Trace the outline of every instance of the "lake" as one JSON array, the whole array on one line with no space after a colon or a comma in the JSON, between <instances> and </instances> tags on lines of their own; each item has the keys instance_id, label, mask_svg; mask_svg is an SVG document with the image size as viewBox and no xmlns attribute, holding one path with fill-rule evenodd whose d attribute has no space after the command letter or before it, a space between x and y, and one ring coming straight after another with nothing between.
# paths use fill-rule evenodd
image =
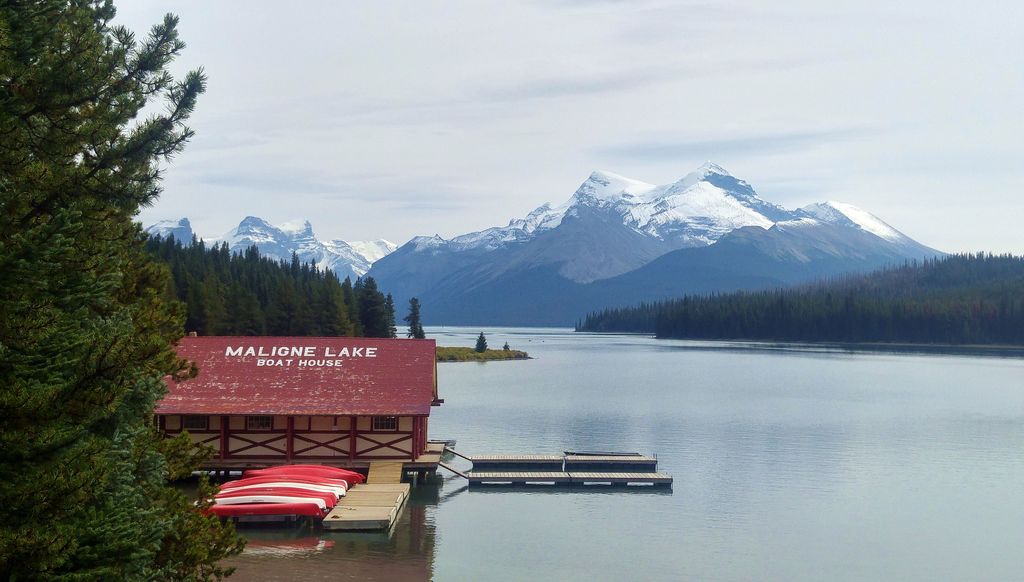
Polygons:
<instances>
[{"instance_id":1,"label":"lake","mask_svg":"<svg viewBox=\"0 0 1024 582\"><path fill-rule=\"evenodd\" d=\"M251 543L245 554L232 560L239 580L683 580L1010 580L1024 577L1024 495L1024 358L950 354L862 353L820 348L771 348L765 346L651 339L643 336L574 334L567 329L483 329L491 346L527 350L535 359L524 361L439 364L439 392L446 402L431 414L430 438L456 439L461 453L556 453L571 449L657 453L660 469L676 478L671 492L550 489L468 491L463 480L440 469L438 482L419 486L393 534L308 534L291 530L245 529ZM427 333L442 345L472 346L480 328L431 328Z\"/></svg>"}]
</instances>

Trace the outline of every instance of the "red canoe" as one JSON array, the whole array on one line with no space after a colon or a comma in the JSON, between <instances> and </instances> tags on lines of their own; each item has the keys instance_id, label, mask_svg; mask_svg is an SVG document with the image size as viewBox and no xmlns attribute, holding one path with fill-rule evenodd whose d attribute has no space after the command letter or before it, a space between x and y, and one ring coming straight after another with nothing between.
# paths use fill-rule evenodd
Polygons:
<instances>
[{"instance_id":1,"label":"red canoe","mask_svg":"<svg viewBox=\"0 0 1024 582\"><path fill-rule=\"evenodd\" d=\"M298 476L292 476L277 474L264 476L244 478L226 482L219 486L222 491L239 487L279 482L283 481L335 488L339 488L347 490L350 486L349 482L345 480L320 477Z\"/></svg>"},{"instance_id":2,"label":"red canoe","mask_svg":"<svg viewBox=\"0 0 1024 582\"><path fill-rule=\"evenodd\" d=\"M215 497L215 504L232 504L245 503L238 498L251 498L253 503L259 503L258 499L263 498L274 499L287 498L317 500L321 500L327 509L333 508L337 501L337 496L332 493L322 492L306 489L275 487L235 490L218 493Z\"/></svg>"},{"instance_id":3,"label":"red canoe","mask_svg":"<svg viewBox=\"0 0 1024 582\"><path fill-rule=\"evenodd\" d=\"M249 504L227 505L215 505L210 508L209 512L222 518L252 516L278 516L282 517L299 516L306 516L320 518L325 516L326 512L321 510L316 503L274 503L272 504Z\"/></svg>"},{"instance_id":4,"label":"red canoe","mask_svg":"<svg viewBox=\"0 0 1024 582\"><path fill-rule=\"evenodd\" d=\"M300 480L285 477L275 478L254 478L252 481L248 480L243 480L235 485L235 483L225 484L220 488L220 492L225 492L254 489L268 487L281 487L288 488L307 489L320 492L332 493L337 497L341 497L347 494L347 488L341 484L330 484L322 482L314 482L311 480Z\"/></svg>"},{"instance_id":5,"label":"red canoe","mask_svg":"<svg viewBox=\"0 0 1024 582\"><path fill-rule=\"evenodd\" d=\"M254 469L246 470L243 474L243 478L277 475L289 475L299 477L303 476L310 477L321 477L345 480L353 484L363 483L366 479L362 474L343 469L319 465L282 465L263 469Z\"/></svg>"}]
</instances>

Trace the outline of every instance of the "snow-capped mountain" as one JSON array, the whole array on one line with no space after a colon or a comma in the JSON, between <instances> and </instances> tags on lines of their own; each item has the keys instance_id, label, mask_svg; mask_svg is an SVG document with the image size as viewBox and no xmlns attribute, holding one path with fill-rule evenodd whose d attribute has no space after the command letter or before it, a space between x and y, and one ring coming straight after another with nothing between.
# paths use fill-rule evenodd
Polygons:
<instances>
[{"instance_id":1,"label":"snow-capped mountain","mask_svg":"<svg viewBox=\"0 0 1024 582\"><path fill-rule=\"evenodd\" d=\"M415 238L372 266L370 273L401 302L415 295L423 301L425 320L448 323L565 324L593 309L680 294L784 284L814 277L877 267L891 262L939 254L909 238L873 215L852 205L828 201L792 211L761 199L750 185L710 161L672 184L655 185L607 172L593 172L563 205L546 204L506 225L445 239L439 236Z\"/></svg>"},{"instance_id":2,"label":"snow-capped mountain","mask_svg":"<svg viewBox=\"0 0 1024 582\"><path fill-rule=\"evenodd\" d=\"M193 232L189 218L182 218L177 220L162 220L145 228L146 232L153 236L158 236L163 238L167 238L172 236L177 240L185 244L190 244L193 236Z\"/></svg>"},{"instance_id":3,"label":"snow-capped mountain","mask_svg":"<svg viewBox=\"0 0 1024 582\"><path fill-rule=\"evenodd\" d=\"M206 240L209 242L226 242L232 251L241 252L252 246L256 246L262 255L282 260L290 260L294 252L304 264L313 261L320 269L331 269L341 278L348 276L355 278L365 275L373 263L396 249L395 244L385 240L347 242L340 239L323 241L317 238L309 221L297 221L274 225L259 217L247 216L237 226L218 238ZM172 234L180 240L190 241L192 237L191 227L187 218L183 218L179 221L161 221L146 228L149 233L162 236ZM188 236L184 238L178 234L184 234L183 228L188 228Z\"/></svg>"},{"instance_id":4,"label":"snow-capped mountain","mask_svg":"<svg viewBox=\"0 0 1024 582\"><path fill-rule=\"evenodd\" d=\"M416 237L408 243L420 249L461 251L493 250L528 241L545 232L560 226L567 217L578 217L582 209L598 209L618 215L626 227L678 248L711 244L723 235L743 226L759 226L766 229L777 221L798 217L793 213L759 198L749 184L732 176L722 166L709 162L674 183L658 186L605 171L594 171L580 186L568 201L558 206L548 203L539 207L523 218L511 220L508 225L465 234L446 240L436 235L432 237Z\"/></svg>"}]
</instances>

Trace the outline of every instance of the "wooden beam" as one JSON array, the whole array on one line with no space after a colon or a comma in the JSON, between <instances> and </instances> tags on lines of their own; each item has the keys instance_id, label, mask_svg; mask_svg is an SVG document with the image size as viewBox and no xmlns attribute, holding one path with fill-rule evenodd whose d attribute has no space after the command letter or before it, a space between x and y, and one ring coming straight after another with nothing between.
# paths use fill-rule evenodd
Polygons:
<instances>
[{"instance_id":1,"label":"wooden beam","mask_svg":"<svg viewBox=\"0 0 1024 582\"><path fill-rule=\"evenodd\" d=\"M286 460L291 461L294 454L294 416L287 416L287 426Z\"/></svg>"},{"instance_id":2,"label":"wooden beam","mask_svg":"<svg viewBox=\"0 0 1024 582\"><path fill-rule=\"evenodd\" d=\"M229 417L223 414L220 418L220 457L222 460L227 458L228 444L228 421Z\"/></svg>"}]
</instances>

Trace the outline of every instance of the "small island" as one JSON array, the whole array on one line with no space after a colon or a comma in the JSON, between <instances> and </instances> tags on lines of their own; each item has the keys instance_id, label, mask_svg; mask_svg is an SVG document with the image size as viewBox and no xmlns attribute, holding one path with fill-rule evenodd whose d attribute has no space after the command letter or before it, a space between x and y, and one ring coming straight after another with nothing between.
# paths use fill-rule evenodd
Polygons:
<instances>
[{"instance_id":1,"label":"small island","mask_svg":"<svg viewBox=\"0 0 1024 582\"><path fill-rule=\"evenodd\" d=\"M436 353L438 362L491 361L530 359L528 353L520 350L488 349L482 352L478 352L474 348L468 347L447 347L437 346Z\"/></svg>"}]
</instances>

